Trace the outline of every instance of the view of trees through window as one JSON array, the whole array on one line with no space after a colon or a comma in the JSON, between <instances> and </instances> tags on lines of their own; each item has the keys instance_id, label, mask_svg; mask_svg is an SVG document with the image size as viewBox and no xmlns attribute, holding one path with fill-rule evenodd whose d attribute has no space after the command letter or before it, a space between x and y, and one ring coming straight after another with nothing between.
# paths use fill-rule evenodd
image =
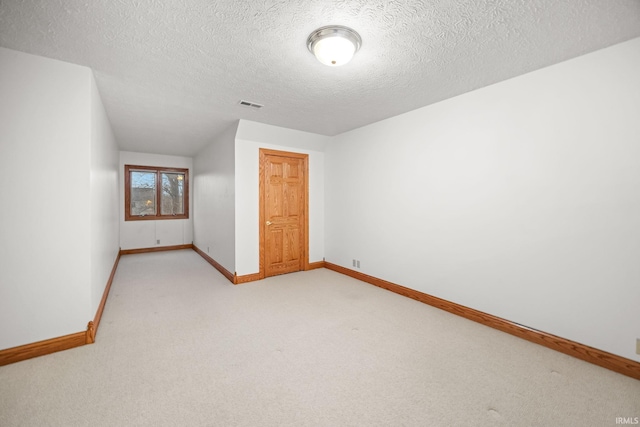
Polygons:
<instances>
[{"instance_id":1,"label":"view of trees through window","mask_svg":"<svg viewBox=\"0 0 640 427\"><path fill-rule=\"evenodd\" d=\"M162 215L171 215L184 214L184 185L183 187L184 179L184 175L177 173L161 173L162 184L161 203L161 207Z\"/></svg>"},{"instance_id":2,"label":"view of trees through window","mask_svg":"<svg viewBox=\"0 0 640 427\"><path fill-rule=\"evenodd\" d=\"M188 218L188 169L159 168L125 165L125 202L126 206L125 219L157 219Z\"/></svg>"},{"instance_id":3,"label":"view of trees through window","mask_svg":"<svg viewBox=\"0 0 640 427\"><path fill-rule=\"evenodd\" d=\"M139 216L148 215L156 215L156 173L151 172L131 171L131 193L130 214Z\"/></svg>"}]
</instances>

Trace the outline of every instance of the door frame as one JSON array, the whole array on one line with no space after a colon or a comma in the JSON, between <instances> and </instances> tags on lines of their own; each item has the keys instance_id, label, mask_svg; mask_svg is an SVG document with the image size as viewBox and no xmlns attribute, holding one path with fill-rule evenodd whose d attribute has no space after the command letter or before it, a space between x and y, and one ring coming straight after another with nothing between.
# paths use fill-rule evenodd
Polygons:
<instances>
[{"instance_id":1,"label":"door frame","mask_svg":"<svg viewBox=\"0 0 640 427\"><path fill-rule=\"evenodd\" d=\"M303 218L303 227L302 254L303 262L302 271L309 270L309 196L309 167L308 154L259 148L259 279L265 279L265 207L265 169L266 155L302 159L303 161L304 187L304 209L302 214Z\"/></svg>"}]
</instances>

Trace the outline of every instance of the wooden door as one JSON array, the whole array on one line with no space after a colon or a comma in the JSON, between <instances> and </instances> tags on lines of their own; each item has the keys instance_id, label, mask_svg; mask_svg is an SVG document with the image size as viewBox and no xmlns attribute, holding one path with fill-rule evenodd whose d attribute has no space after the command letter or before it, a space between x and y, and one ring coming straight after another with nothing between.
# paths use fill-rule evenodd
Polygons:
<instances>
[{"instance_id":1,"label":"wooden door","mask_svg":"<svg viewBox=\"0 0 640 427\"><path fill-rule=\"evenodd\" d=\"M307 252L307 172L308 156L303 154L260 149L261 179L260 188L261 208L260 212L261 230L261 255L260 276L264 277L304 270L308 263Z\"/></svg>"}]
</instances>

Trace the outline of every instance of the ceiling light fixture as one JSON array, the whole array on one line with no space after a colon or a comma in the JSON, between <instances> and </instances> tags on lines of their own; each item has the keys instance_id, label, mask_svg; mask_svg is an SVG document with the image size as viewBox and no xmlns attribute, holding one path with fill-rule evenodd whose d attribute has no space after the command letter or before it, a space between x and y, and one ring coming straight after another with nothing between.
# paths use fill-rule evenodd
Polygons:
<instances>
[{"instance_id":1,"label":"ceiling light fixture","mask_svg":"<svg viewBox=\"0 0 640 427\"><path fill-rule=\"evenodd\" d=\"M357 32L350 28L343 26L333 25L319 28L310 34L307 40L307 47L316 57L322 63L329 66L340 66L348 63L359 49L362 43L361 38Z\"/></svg>"}]
</instances>

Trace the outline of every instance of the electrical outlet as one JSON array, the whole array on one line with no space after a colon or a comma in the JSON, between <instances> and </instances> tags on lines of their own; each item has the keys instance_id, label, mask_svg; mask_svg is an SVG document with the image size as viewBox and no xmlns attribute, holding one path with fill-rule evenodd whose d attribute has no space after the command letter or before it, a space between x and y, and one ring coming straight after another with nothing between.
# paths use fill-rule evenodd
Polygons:
<instances>
[{"instance_id":1,"label":"electrical outlet","mask_svg":"<svg viewBox=\"0 0 640 427\"><path fill-rule=\"evenodd\" d=\"M354 258L352 261L352 266L355 267L356 267L356 261Z\"/></svg>"},{"instance_id":2,"label":"electrical outlet","mask_svg":"<svg viewBox=\"0 0 640 427\"><path fill-rule=\"evenodd\" d=\"M209 247L207 247L207 253L209 253Z\"/></svg>"},{"instance_id":3,"label":"electrical outlet","mask_svg":"<svg viewBox=\"0 0 640 427\"><path fill-rule=\"evenodd\" d=\"M158 239L157 242L157 244L160 244L160 239Z\"/></svg>"},{"instance_id":4,"label":"electrical outlet","mask_svg":"<svg viewBox=\"0 0 640 427\"><path fill-rule=\"evenodd\" d=\"M357 260L357 268L360 268L360 260Z\"/></svg>"},{"instance_id":5,"label":"electrical outlet","mask_svg":"<svg viewBox=\"0 0 640 427\"><path fill-rule=\"evenodd\" d=\"M640 355L640 338L637 338L636 341L636 353Z\"/></svg>"}]
</instances>

